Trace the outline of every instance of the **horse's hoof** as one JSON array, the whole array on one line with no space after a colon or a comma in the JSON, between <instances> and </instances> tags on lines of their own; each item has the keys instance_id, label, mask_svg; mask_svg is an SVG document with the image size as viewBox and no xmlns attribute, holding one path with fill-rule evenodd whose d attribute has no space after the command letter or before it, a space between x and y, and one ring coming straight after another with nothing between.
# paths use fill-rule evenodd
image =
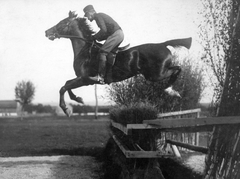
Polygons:
<instances>
[{"instance_id":1,"label":"horse's hoof","mask_svg":"<svg viewBox=\"0 0 240 179\"><path fill-rule=\"evenodd\" d=\"M70 109L66 108L64 112L65 112L65 113L69 118L71 116L72 112Z\"/></svg>"},{"instance_id":2,"label":"horse's hoof","mask_svg":"<svg viewBox=\"0 0 240 179\"><path fill-rule=\"evenodd\" d=\"M180 94L179 93L178 91L176 95L176 96L180 98L182 98Z\"/></svg>"},{"instance_id":3,"label":"horse's hoof","mask_svg":"<svg viewBox=\"0 0 240 179\"><path fill-rule=\"evenodd\" d=\"M177 91L171 88L173 87L171 86L167 88L168 89L163 90L171 96L175 96L181 98L182 98L178 91Z\"/></svg>"},{"instance_id":4,"label":"horse's hoof","mask_svg":"<svg viewBox=\"0 0 240 179\"><path fill-rule=\"evenodd\" d=\"M76 100L76 102L83 104L84 104L83 99L81 97L77 97Z\"/></svg>"}]
</instances>

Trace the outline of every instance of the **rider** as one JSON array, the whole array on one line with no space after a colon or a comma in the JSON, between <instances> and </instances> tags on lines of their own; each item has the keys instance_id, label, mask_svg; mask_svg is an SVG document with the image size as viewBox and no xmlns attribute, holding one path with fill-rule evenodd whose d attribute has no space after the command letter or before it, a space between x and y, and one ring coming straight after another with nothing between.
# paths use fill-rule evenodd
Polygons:
<instances>
[{"instance_id":1,"label":"rider","mask_svg":"<svg viewBox=\"0 0 240 179\"><path fill-rule=\"evenodd\" d=\"M111 17L106 14L102 13L96 13L92 5L87 5L83 10L85 14L84 16L88 18L91 22L95 20L97 25L100 29L93 37L94 40L101 41L105 40L105 41L102 47L100 48L98 56L99 64L98 74L96 77L92 77L101 83L104 83L104 78L106 71L106 63L108 54L114 49L115 49L120 45L124 38L124 36L123 32L121 28L116 21L114 21Z\"/></svg>"}]
</instances>

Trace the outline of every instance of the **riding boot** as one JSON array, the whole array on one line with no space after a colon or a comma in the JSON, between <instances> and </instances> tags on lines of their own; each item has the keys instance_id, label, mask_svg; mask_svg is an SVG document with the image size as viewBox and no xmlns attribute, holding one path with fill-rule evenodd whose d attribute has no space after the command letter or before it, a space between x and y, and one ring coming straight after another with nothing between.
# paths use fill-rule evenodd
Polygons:
<instances>
[{"instance_id":1,"label":"riding boot","mask_svg":"<svg viewBox=\"0 0 240 179\"><path fill-rule=\"evenodd\" d=\"M97 58L98 58L99 65L98 70L98 75L93 77L89 77L93 80L99 82L102 84L104 84L104 79L106 71L106 65L107 57L106 59L107 53L99 53Z\"/></svg>"},{"instance_id":2,"label":"riding boot","mask_svg":"<svg viewBox=\"0 0 240 179\"><path fill-rule=\"evenodd\" d=\"M99 77L98 81L103 84L104 84L104 79L106 72L106 68L107 56L106 58L107 54L105 53L100 53L98 59L99 57Z\"/></svg>"},{"instance_id":3,"label":"riding boot","mask_svg":"<svg viewBox=\"0 0 240 179\"><path fill-rule=\"evenodd\" d=\"M115 62L116 54L114 53L109 53L107 56L107 65L106 70L107 68L106 73L105 77L107 79L105 80L107 84L108 82L108 84L111 83L113 80L112 75L113 71L112 73L112 68Z\"/></svg>"}]
</instances>

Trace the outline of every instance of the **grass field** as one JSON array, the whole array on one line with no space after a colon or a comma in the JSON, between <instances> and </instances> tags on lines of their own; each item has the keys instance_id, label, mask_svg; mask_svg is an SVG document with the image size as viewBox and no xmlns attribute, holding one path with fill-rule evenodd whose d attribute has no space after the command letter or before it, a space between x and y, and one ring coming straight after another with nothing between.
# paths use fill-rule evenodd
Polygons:
<instances>
[{"instance_id":1,"label":"grass field","mask_svg":"<svg viewBox=\"0 0 240 179\"><path fill-rule=\"evenodd\" d=\"M19 118L0 118L0 157L32 156L57 155L86 155L97 156L104 147L106 143L109 138L109 131L108 127L109 123L107 120L93 120L95 118L89 119L85 119L82 117L75 116L70 118L64 117L29 117L22 120ZM109 117L104 117L106 119Z\"/></svg>"}]
</instances>

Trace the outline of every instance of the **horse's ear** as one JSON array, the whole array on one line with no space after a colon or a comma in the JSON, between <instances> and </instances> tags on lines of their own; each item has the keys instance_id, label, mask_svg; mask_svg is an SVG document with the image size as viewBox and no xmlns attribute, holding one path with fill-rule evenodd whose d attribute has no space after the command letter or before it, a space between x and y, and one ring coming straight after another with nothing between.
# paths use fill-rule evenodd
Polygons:
<instances>
[{"instance_id":1,"label":"horse's ear","mask_svg":"<svg viewBox=\"0 0 240 179\"><path fill-rule=\"evenodd\" d=\"M69 16L70 18L72 14L72 13L70 10L68 14Z\"/></svg>"},{"instance_id":2,"label":"horse's ear","mask_svg":"<svg viewBox=\"0 0 240 179\"><path fill-rule=\"evenodd\" d=\"M72 18L77 17L77 13L76 15L75 11L69 11L69 17Z\"/></svg>"}]
</instances>

